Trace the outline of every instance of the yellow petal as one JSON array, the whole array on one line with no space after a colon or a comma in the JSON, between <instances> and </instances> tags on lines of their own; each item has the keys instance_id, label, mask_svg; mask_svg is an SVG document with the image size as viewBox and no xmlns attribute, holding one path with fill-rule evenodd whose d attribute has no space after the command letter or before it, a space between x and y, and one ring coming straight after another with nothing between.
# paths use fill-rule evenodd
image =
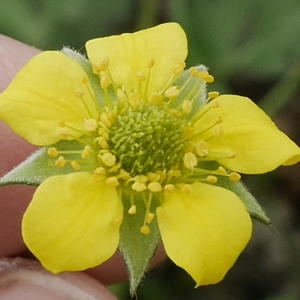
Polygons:
<instances>
[{"instance_id":1,"label":"yellow petal","mask_svg":"<svg viewBox=\"0 0 300 300\"><path fill-rule=\"evenodd\" d=\"M139 85L139 80L137 73L141 71L147 78L148 74L148 65L154 59L154 65L151 69L150 80L148 84L148 95L155 91L163 89L168 81L173 75L172 71L176 64L184 62L187 55L187 43L186 36L182 28L177 23L167 23L131 34L123 34L121 35L95 39L88 41L86 45L88 56L94 66L102 63L105 59L109 58L109 63L108 67L115 84L120 87L124 85L127 92L131 92L134 89L138 89Z\"/></svg>"},{"instance_id":2,"label":"yellow petal","mask_svg":"<svg viewBox=\"0 0 300 300\"><path fill-rule=\"evenodd\" d=\"M195 125L195 133L199 132L213 123L221 116L224 122L219 125L223 128L224 133L209 140L209 146L211 154L216 153L219 157L232 154L236 154L235 158L216 159L219 163L228 168L238 172L251 174L268 172L282 165L294 164L300 160L300 150L298 146L288 138L285 134L281 132L267 115L249 99L245 97L230 95L223 95L215 99L219 104L219 108L211 108ZM203 135L202 139L208 138L211 134L210 132Z\"/></svg>"},{"instance_id":3,"label":"yellow petal","mask_svg":"<svg viewBox=\"0 0 300 300\"><path fill-rule=\"evenodd\" d=\"M75 271L82 270L99 265L113 255L118 246L119 240L119 229L122 218L123 207L118 197L116 189L106 186L103 182L97 183L93 182L93 175L83 172L79 173L75 173L64 176L57 176L51 177L41 184L34 195L33 199L23 218L22 228L24 241L28 247L39 260L45 268L55 273L63 271Z\"/></svg>"},{"instance_id":4,"label":"yellow petal","mask_svg":"<svg viewBox=\"0 0 300 300\"><path fill-rule=\"evenodd\" d=\"M17 74L15 78L9 86L0 96L0 119L7 123L13 130L33 144L40 145L44 145L53 144L60 140L65 138L60 135L62 129L58 125L59 121L63 121L67 124L80 130L84 130L84 118L97 118L97 112L91 95L85 89L83 98L92 114L92 117L88 112L86 107L83 103L83 100L75 96L75 91L83 87L82 80L86 75L82 68L75 62L62 53L57 51L47 51L36 56L26 64L24 68ZM78 137L83 134L76 131L68 129L72 136Z\"/></svg>"},{"instance_id":5,"label":"yellow petal","mask_svg":"<svg viewBox=\"0 0 300 300\"><path fill-rule=\"evenodd\" d=\"M157 208L157 215L159 227L166 252L171 259L179 266L186 270L193 278L196 282L197 286L217 283L224 277L226 273L231 267L250 239L252 228L251 220L244 205L235 194L222 188L199 183L192 184L193 193L186 194L179 190L174 191L173 193L165 192L165 200L162 207Z\"/></svg>"}]
</instances>

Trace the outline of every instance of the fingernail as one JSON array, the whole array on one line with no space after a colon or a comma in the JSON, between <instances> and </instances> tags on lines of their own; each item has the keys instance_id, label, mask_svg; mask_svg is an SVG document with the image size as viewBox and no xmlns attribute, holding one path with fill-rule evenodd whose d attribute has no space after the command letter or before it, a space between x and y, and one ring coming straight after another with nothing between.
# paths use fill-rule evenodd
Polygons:
<instances>
[{"instance_id":1,"label":"fingernail","mask_svg":"<svg viewBox=\"0 0 300 300\"><path fill-rule=\"evenodd\" d=\"M93 282L93 279L87 278L87 275L67 272L63 274L55 275L42 269L38 262L26 260L21 258L9 259L11 258L5 258L0 260L0 299L11 300L15 300L19 299L26 300L33 300L37 299L50 300L71 300L75 299L86 300L113 299L109 294L107 298L102 297L102 291L97 290L98 288L97 283ZM92 283L88 281L92 279Z\"/></svg>"}]
</instances>

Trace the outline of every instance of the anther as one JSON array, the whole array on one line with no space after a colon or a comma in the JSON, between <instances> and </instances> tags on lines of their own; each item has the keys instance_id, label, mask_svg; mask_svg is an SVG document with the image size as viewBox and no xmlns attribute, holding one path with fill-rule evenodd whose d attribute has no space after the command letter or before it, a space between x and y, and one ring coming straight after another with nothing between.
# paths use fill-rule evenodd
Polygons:
<instances>
[{"instance_id":1,"label":"anther","mask_svg":"<svg viewBox=\"0 0 300 300\"><path fill-rule=\"evenodd\" d=\"M132 215L136 214L137 211L136 206L137 205L133 205L129 208L128 213L128 214Z\"/></svg>"},{"instance_id":2,"label":"anther","mask_svg":"<svg viewBox=\"0 0 300 300\"><path fill-rule=\"evenodd\" d=\"M155 60L153 59L151 59L148 65L148 68L152 68L154 65L155 64Z\"/></svg>"},{"instance_id":3,"label":"anther","mask_svg":"<svg viewBox=\"0 0 300 300\"><path fill-rule=\"evenodd\" d=\"M76 171L80 170L80 166L77 161L72 161L71 164L72 168Z\"/></svg>"},{"instance_id":4,"label":"anther","mask_svg":"<svg viewBox=\"0 0 300 300\"><path fill-rule=\"evenodd\" d=\"M232 172L230 175L230 179L235 182L239 181L241 179L241 175L235 172Z\"/></svg>"},{"instance_id":5,"label":"anther","mask_svg":"<svg viewBox=\"0 0 300 300\"><path fill-rule=\"evenodd\" d=\"M158 182L152 182L148 185L148 189L152 192L160 192L162 191L162 187L160 183Z\"/></svg>"},{"instance_id":6,"label":"anther","mask_svg":"<svg viewBox=\"0 0 300 300\"><path fill-rule=\"evenodd\" d=\"M184 100L182 104L182 109L185 114L188 114L192 111L193 107L192 102L188 100Z\"/></svg>"},{"instance_id":7,"label":"anther","mask_svg":"<svg viewBox=\"0 0 300 300\"><path fill-rule=\"evenodd\" d=\"M128 99L125 93L122 89L119 88L117 91L117 96L120 102L126 102Z\"/></svg>"},{"instance_id":8,"label":"anther","mask_svg":"<svg viewBox=\"0 0 300 300\"><path fill-rule=\"evenodd\" d=\"M84 76L82 79L82 84L87 84L88 83L88 79L87 76Z\"/></svg>"},{"instance_id":9,"label":"anther","mask_svg":"<svg viewBox=\"0 0 300 300\"><path fill-rule=\"evenodd\" d=\"M146 79L146 77L143 71L142 70L138 70L140 71L137 71L136 75L140 81L145 81Z\"/></svg>"},{"instance_id":10,"label":"anther","mask_svg":"<svg viewBox=\"0 0 300 300\"><path fill-rule=\"evenodd\" d=\"M209 151L208 144L204 141L200 141L195 144L195 150L196 154L200 157L204 157L208 155Z\"/></svg>"},{"instance_id":11,"label":"anther","mask_svg":"<svg viewBox=\"0 0 300 300\"><path fill-rule=\"evenodd\" d=\"M157 92L155 92L151 94L148 101L151 104L157 105L162 102L164 98L163 95L162 95Z\"/></svg>"},{"instance_id":12,"label":"anther","mask_svg":"<svg viewBox=\"0 0 300 300\"><path fill-rule=\"evenodd\" d=\"M100 156L101 159L104 164L109 167L114 166L116 163L116 156L109 152L107 153L106 153Z\"/></svg>"},{"instance_id":13,"label":"anther","mask_svg":"<svg viewBox=\"0 0 300 300\"><path fill-rule=\"evenodd\" d=\"M177 76L181 75L184 70L185 66L186 66L185 62L180 62L176 64L173 69L173 73L176 77Z\"/></svg>"},{"instance_id":14,"label":"anther","mask_svg":"<svg viewBox=\"0 0 300 300\"><path fill-rule=\"evenodd\" d=\"M49 148L47 152L50 157L54 158L58 156L58 150L56 148L52 147L50 148Z\"/></svg>"},{"instance_id":15,"label":"anther","mask_svg":"<svg viewBox=\"0 0 300 300\"><path fill-rule=\"evenodd\" d=\"M166 90L164 94L165 96L166 97L172 100L173 99L174 99L180 94L180 90L175 86L172 86L170 87Z\"/></svg>"},{"instance_id":16,"label":"anther","mask_svg":"<svg viewBox=\"0 0 300 300\"><path fill-rule=\"evenodd\" d=\"M189 69L191 77L193 77L197 76L198 72L197 68L194 66Z\"/></svg>"},{"instance_id":17,"label":"anther","mask_svg":"<svg viewBox=\"0 0 300 300\"><path fill-rule=\"evenodd\" d=\"M119 182L117 177L113 176L112 177L108 177L105 181L106 185L110 187L117 187L119 186Z\"/></svg>"},{"instance_id":18,"label":"anther","mask_svg":"<svg viewBox=\"0 0 300 300\"><path fill-rule=\"evenodd\" d=\"M184 192L186 194L191 194L193 191L192 187L191 186L191 185L186 184L181 188L182 192Z\"/></svg>"},{"instance_id":19,"label":"anther","mask_svg":"<svg viewBox=\"0 0 300 300\"><path fill-rule=\"evenodd\" d=\"M89 132L93 132L97 129L98 125L98 122L94 119L90 118L88 119L84 119L84 125L85 129Z\"/></svg>"},{"instance_id":20,"label":"anther","mask_svg":"<svg viewBox=\"0 0 300 300\"><path fill-rule=\"evenodd\" d=\"M219 106L219 104L217 100L213 100L209 102L209 106L212 108L218 108Z\"/></svg>"},{"instance_id":21,"label":"anther","mask_svg":"<svg viewBox=\"0 0 300 300\"><path fill-rule=\"evenodd\" d=\"M164 190L165 190L170 193L173 193L175 190L175 186L171 184L168 184L164 186Z\"/></svg>"},{"instance_id":22,"label":"anther","mask_svg":"<svg viewBox=\"0 0 300 300\"><path fill-rule=\"evenodd\" d=\"M84 94L84 93L83 89L79 88L75 90L75 96L79 98L82 98Z\"/></svg>"},{"instance_id":23,"label":"anther","mask_svg":"<svg viewBox=\"0 0 300 300\"><path fill-rule=\"evenodd\" d=\"M159 181L160 177L161 176L152 172L148 172L150 173L147 173L147 177L150 182L152 182Z\"/></svg>"},{"instance_id":24,"label":"anther","mask_svg":"<svg viewBox=\"0 0 300 300\"><path fill-rule=\"evenodd\" d=\"M106 175L106 172L104 168L103 167L99 167L94 170L94 174L99 175Z\"/></svg>"},{"instance_id":25,"label":"anther","mask_svg":"<svg viewBox=\"0 0 300 300\"><path fill-rule=\"evenodd\" d=\"M100 79L100 84L102 89L105 90L109 87L111 83L110 78L106 75L102 75Z\"/></svg>"},{"instance_id":26,"label":"anther","mask_svg":"<svg viewBox=\"0 0 300 300\"><path fill-rule=\"evenodd\" d=\"M106 58L104 58L102 62L100 62L102 63L98 65L99 71L105 71L107 68L109 64L109 60L107 56Z\"/></svg>"},{"instance_id":27,"label":"anther","mask_svg":"<svg viewBox=\"0 0 300 300\"><path fill-rule=\"evenodd\" d=\"M140 93L139 95L138 91L133 91L135 92L131 92L128 97L128 101L131 106L135 108L138 107L139 103L140 105Z\"/></svg>"},{"instance_id":28,"label":"anther","mask_svg":"<svg viewBox=\"0 0 300 300\"><path fill-rule=\"evenodd\" d=\"M61 168L65 166L66 161L64 157L62 156L60 156L55 162L55 166Z\"/></svg>"},{"instance_id":29,"label":"anther","mask_svg":"<svg viewBox=\"0 0 300 300\"><path fill-rule=\"evenodd\" d=\"M140 228L140 232L145 235L148 235L150 232L150 227L148 225L144 225Z\"/></svg>"},{"instance_id":30,"label":"anther","mask_svg":"<svg viewBox=\"0 0 300 300\"><path fill-rule=\"evenodd\" d=\"M206 78L205 80L207 83L211 83L214 82L214 77L213 76L209 74Z\"/></svg>"},{"instance_id":31,"label":"anther","mask_svg":"<svg viewBox=\"0 0 300 300\"><path fill-rule=\"evenodd\" d=\"M227 173L224 167L220 166L219 167L217 171L219 173L223 175L227 175Z\"/></svg>"},{"instance_id":32,"label":"anther","mask_svg":"<svg viewBox=\"0 0 300 300\"><path fill-rule=\"evenodd\" d=\"M219 92L209 92L208 95L210 99L214 99L218 97L219 96Z\"/></svg>"},{"instance_id":33,"label":"anther","mask_svg":"<svg viewBox=\"0 0 300 300\"><path fill-rule=\"evenodd\" d=\"M83 159L87 159L90 155L92 151L91 147L88 145L86 145L81 154L81 156Z\"/></svg>"},{"instance_id":34,"label":"anther","mask_svg":"<svg viewBox=\"0 0 300 300\"><path fill-rule=\"evenodd\" d=\"M140 192L146 190L147 188L146 184L141 182L136 182L132 184L132 189L138 192Z\"/></svg>"},{"instance_id":35,"label":"anther","mask_svg":"<svg viewBox=\"0 0 300 300\"><path fill-rule=\"evenodd\" d=\"M107 127L109 128L112 125L106 112L103 112L100 117L100 121Z\"/></svg>"},{"instance_id":36,"label":"anther","mask_svg":"<svg viewBox=\"0 0 300 300\"><path fill-rule=\"evenodd\" d=\"M222 126L217 126L219 125L215 126L212 128L213 134L215 137L219 137L223 135L224 134L224 130Z\"/></svg>"},{"instance_id":37,"label":"anther","mask_svg":"<svg viewBox=\"0 0 300 300\"><path fill-rule=\"evenodd\" d=\"M187 169L192 170L194 166L196 166L198 163L197 158L194 153L190 152L186 152L188 153L185 153L183 159L184 165Z\"/></svg>"},{"instance_id":38,"label":"anther","mask_svg":"<svg viewBox=\"0 0 300 300\"><path fill-rule=\"evenodd\" d=\"M210 183L216 183L217 181L217 177L212 175L208 175L206 179L207 182Z\"/></svg>"},{"instance_id":39,"label":"anther","mask_svg":"<svg viewBox=\"0 0 300 300\"><path fill-rule=\"evenodd\" d=\"M155 215L154 213L148 213L146 221L147 224L151 224L154 219Z\"/></svg>"}]
</instances>

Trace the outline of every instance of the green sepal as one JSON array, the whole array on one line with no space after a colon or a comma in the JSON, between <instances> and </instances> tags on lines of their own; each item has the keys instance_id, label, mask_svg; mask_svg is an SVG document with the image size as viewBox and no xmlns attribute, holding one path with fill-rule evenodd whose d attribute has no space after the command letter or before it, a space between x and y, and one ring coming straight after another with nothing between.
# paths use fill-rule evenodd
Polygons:
<instances>
[{"instance_id":1,"label":"green sepal","mask_svg":"<svg viewBox=\"0 0 300 300\"><path fill-rule=\"evenodd\" d=\"M161 239L156 218L152 222L149 226L151 231L148 235L144 235L139 231L143 224L146 212L145 203L141 192L134 194L134 203L137 209L137 213L135 215L131 215L127 212L131 206L129 189L127 190L123 190L122 196L124 208L124 218L120 230L120 243L119 248L122 253L125 262L129 273L130 293L133 296L136 292L137 288L149 266L149 264L157 249L159 243ZM154 194L152 201L151 212L155 212L159 202Z\"/></svg>"},{"instance_id":2,"label":"green sepal","mask_svg":"<svg viewBox=\"0 0 300 300\"><path fill-rule=\"evenodd\" d=\"M67 164L62 168L56 167L55 162L57 158L51 158L47 153L49 148L54 146L50 146L48 147L44 147L38 150L27 158L26 160L9 172L0 179L0 187L6 185L21 184L37 186L41 184L45 180L49 177L57 175L62 175L71 173L75 172L71 165ZM79 150L83 150L83 145L76 141L61 141L54 145L58 151L65 151L78 149ZM78 158L78 154L76 157L73 153L68 155L64 155L65 158L69 160Z\"/></svg>"},{"instance_id":3,"label":"green sepal","mask_svg":"<svg viewBox=\"0 0 300 300\"><path fill-rule=\"evenodd\" d=\"M104 107L105 105L105 94L103 90L100 85L100 82L99 75L94 74L92 70L92 66L90 61L87 58L77 51L71 49L67 47L65 47L60 51L63 53L73 60L75 61L82 67L90 81L93 90L95 94L95 97L100 107Z\"/></svg>"},{"instance_id":4,"label":"green sepal","mask_svg":"<svg viewBox=\"0 0 300 300\"><path fill-rule=\"evenodd\" d=\"M266 225L270 225L271 221L259 204L255 198L247 189L244 184L240 181L236 182L232 181L229 177L225 176L219 176L215 176L218 178L217 183L212 184L229 190L236 194L245 205L250 216L260 222ZM218 164L215 162L205 162L201 167L205 169L211 170L215 170L218 168Z\"/></svg>"},{"instance_id":5,"label":"green sepal","mask_svg":"<svg viewBox=\"0 0 300 300\"><path fill-rule=\"evenodd\" d=\"M197 76L192 77L190 71L191 70L185 70L176 80L172 85L177 86L182 89L179 95L173 103L172 107L176 108L181 106L182 102L187 99L191 99L193 102L192 110L186 117L187 120L189 120L196 114L206 101L207 97L206 85L206 81L202 79ZM199 65L196 67L198 71L207 71L207 68L203 65Z\"/></svg>"}]
</instances>

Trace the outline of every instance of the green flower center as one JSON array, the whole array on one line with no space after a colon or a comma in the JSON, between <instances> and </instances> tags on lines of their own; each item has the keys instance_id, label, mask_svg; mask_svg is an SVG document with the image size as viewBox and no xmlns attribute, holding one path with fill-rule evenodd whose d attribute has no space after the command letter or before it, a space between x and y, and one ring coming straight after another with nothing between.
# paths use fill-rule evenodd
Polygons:
<instances>
[{"instance_id":1,"label":"green flower center","mask_svg":"<svg viewBox=\"0 0 300 300\"><path fill-rule=\"evenodd\" d=\"M151 105L147 103L142 103L136 108L129 107L117 116L117 120L114 125L110 128L110 140L109 144L110 152L115 155L122 168L133 176L159 170L169 170L175 165L181 163L184 152L184 140L183 131L184 123L182 120L172 116L166 107Z\"/></svg>"}]
</instances>

